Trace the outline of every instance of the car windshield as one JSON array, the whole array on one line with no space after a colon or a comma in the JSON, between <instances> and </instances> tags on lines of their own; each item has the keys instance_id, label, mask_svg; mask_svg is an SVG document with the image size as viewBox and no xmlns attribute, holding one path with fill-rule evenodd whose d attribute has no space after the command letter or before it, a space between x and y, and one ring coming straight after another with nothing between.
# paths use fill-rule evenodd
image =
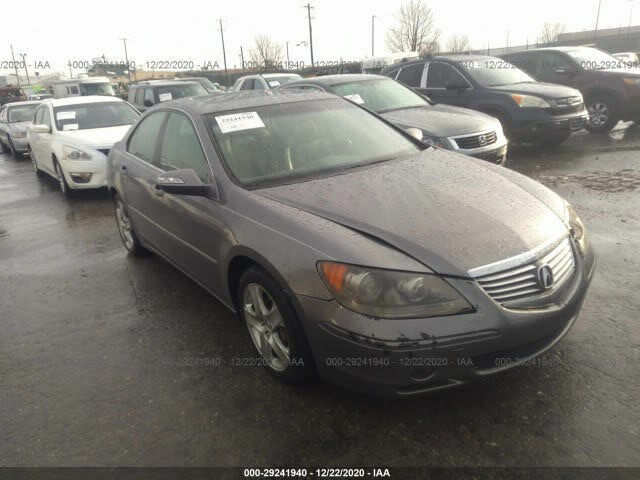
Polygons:
<instances>
[{"instance_id":1,"label":"car windshield","mask_svg":"<svg viewBox=\"0 0 640 480\"><path fill-rule=\"evenodd\" d=\"M273 76L265 77L264 80L270 85L268 86L274 87L286 84L295 81L300 80L302 77L296 74L291 74L293 75Z\"/></svg>"},{"instance_id":2,"label":"car windshield","mask_svg":"<svg viewBox=\"0 0 640 480\"><path fill-rule=\"evenodd\" d=\"M457 66L465 70L476 82L482 86L498 86L535 81L532 77L509 62L496 58L485 58L487 59L472 60L457 62Z\"/></svg>"},{"instance_id":3,"label":"car windshield","mask_svg":"<svg viewBox=\"0 0 640 480\"><path fill-rule=\"evenodd\" d=\"M80 130L111 127L132 124L136 122L140 115L135 109L125 102L98 102L91 103L61 106L54 108L54 113L56 128L63 131L70 130Z\"/></svg>"},{"instance_id":4,"label":"car windshield","mask_svg":"<svg viewBox=\"0 0 640 480\"><path fill-rule=\"evenodd\" d=\"M28 105L24 105L11 107L8 110L8 123L16 123L20 122L31 121L33 118L34 113L39 104L32 104Z\"/></svg>"},{"instance_id":5,"label":"car windshield","mask_svg":"<svg viewBox=\"0 0 640 480\"><path fill-rule=\"evenodd\" d=\"M199 83L189 83L170 85L160 85L156 86L156 93L160 102L180 98L194 96L202 96L208 94L207 90Z\"/></svg>"},{"instance_id":6,"label":"car windshield","mask_svg":"<svg viewBox=\"0 0 640 480\"><path fill-rule=\"evenodd\" d=\"M582 69L593 70L616 69L621 67L621 62L620 60L605 52L592 48L581 48L567 51L567 53Z\"/></svg>"},{"instance_id":7,"label":"car windshield","mask_svg":"<svg viewBox=\"0 0 640 480\"><path fill-rule=\"evenodd\" d=\"M82 96L93 95L99 95L114 96L115 94L111 84L107 83L80 83L79 86L80 93Z\"/></svg>"},{"instance_id":8,"label":"car windshield","mask_svg":"<svg viewBox=\"0 0 640 480\"><path fill-rule=\"evenodd\" d=\"M376 112L381 113L389 111L416 107L429 106L429 103L420 96L408 88L395 81L388 79L378 79L374 80L368 80L332 85L331 92L344 97L348 98L356 103L364 104L368 108Z\"/></svg>"},{"instance_id":9,"label":"car windshield","mask_svg":"<svg viewBox=\"0 0 640 480\"><path fill-rule=\"evenodd\" d=\"M378 119L373 115L343 100L337 99L312 100L258 107L240 111L211 114L206 117L226 165L238 182L246 186L287 183L336 171L392 159L399 156L418 152L422 149L401 133Z\"/></svg>"}]
</instances>

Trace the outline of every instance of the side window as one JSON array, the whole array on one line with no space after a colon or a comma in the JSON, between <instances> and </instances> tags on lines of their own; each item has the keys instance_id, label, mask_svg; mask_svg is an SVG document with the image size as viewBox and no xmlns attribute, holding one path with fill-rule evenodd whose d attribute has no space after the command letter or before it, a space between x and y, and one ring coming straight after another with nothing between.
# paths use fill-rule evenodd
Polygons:
<instances>
[{"instance_id":1,"label":"side window","mask_svg":"<svg viewBox=\"0 0 640 480\"><path fill-rule=\"evenodd\" d=\"M397 80L410 87L420 87L420 84L424 67L424 63L416 63L418 64L409 65L402 68L397 76Z\"/></svg>"},{"instance_id":2,"label":"side window","mask_svg":"<svg viewBox=\"0 0 640 480\"><path fill-rule=\"evenodd\" d=\"M51 122L49 110L47 107L44 107L43 110L41 123L50 127L51 129Z\"/></svg>"},{"instance_id":3,"label":"side window","mask_svg":"<svg viewBox=\"0 0 640 480\"><path fill-rule=\"evenodd\" d=\"M156 112L142 119L129 140L127 151L133 155L149 163L154 163L154 158L158 135L165 116L165 112Z\"/></svg>"},{"instance_id":4,"label":"side window","mask_svg":"<svg viewBox=\"0 0 640 480\"><path fill-rule=\"evenodd\" d=\"M40 107L36 112L34 119L34 124L41 124L42 122L42 118L43 112L45 107Z\"/></svg>"},{"instance_id":5,"label":"side window","mask_svg":"<svg viewBox=\"0 0 640 480\"><path fill-rule=\"evenodd\" d=\"M147 106L151 106L155 104L154 91L152 87L149 87L145 89L144 96L144 105Z\"/></svg>"},{"instance_id":6,"label":"side window","mask_svg":"<svg viewBox=\"0 0 640 480\"><path fill-rule=\"evenodd\" d=\"M386 76L387 76L393 79L396 79L397 75L398 75L399 69L395 69L387 73Z\"/></svg>"},{"instance_id":7,"label":"side window","mask_svg":"<svg viewBox=\"0 0 640 480\"><path fill-rule=\"evenodd\" d=\"M144 103L144 88L137 88L136 91L135 103L139 105L143 105Z\"/></svg>"},{"instance_id":8,"label":"side window","mask_svg":"<svg viewBox=\"0 0 640 480\"><path fill-rule=\"evenodd\" d=\"M445 63L439 62L430 62L428 68L428 73L426 85L427 88L446 88L447 84L465 85L469 83L464 77L451 66Z\"/></svg>"},{"instance_id":9,"label":"side window","mask_svg":"<svg viewBox=\"0 0 640 480\"><path fill-rule=\"evenodd\" d=\"M178 169L189 168L193 169L204 183L209 181L209 170L207 162L194 127L190 119L186 115L175 113L170 113L166 126L162 143L160 157L160 168L166 171Z\"/></svg>"},{"instance_id":10,"label":"side window","mask_svg":"<svg viewBox=\"0 0 640 480\"><path fill-rule=\"evenodd\" d=\"M263 90L267 89L267 88L263 80L259 79L255 79L253 89L256 90Z\"/></svg>"},{"instance_id":11,"label":"side window","mask_svg":"<svg viewBox=\"0 0 640 480\"><path fill-rule=\"evenodd\" d=\"M543 78L558 73L557 70L565 70L571 67L569 60L563 55L556 52L546 51L548 52L541 52L540 59L538 65L538 73Z\"/></svg>"},{"instance_id":12,"label":"side window","mask_svg":"<svg viewBox=\"0 0 640 480\"><path fill-rule=\"evenodd\" d=\"M77 95L79 94L79 90L77 86L70 86L69 89L69 93L73 95Z\"/></svg>"},{"instance_id":13,"label":"side window","mask_svg":"<svg viewBox=\"0 0 640 480\"><path fill-rule=\"evenodd\" d=\"M252 90L254 87L254 79L245 79L242 84L240 88L241 91L248 90Z\"/></svg>"}]
</instances>

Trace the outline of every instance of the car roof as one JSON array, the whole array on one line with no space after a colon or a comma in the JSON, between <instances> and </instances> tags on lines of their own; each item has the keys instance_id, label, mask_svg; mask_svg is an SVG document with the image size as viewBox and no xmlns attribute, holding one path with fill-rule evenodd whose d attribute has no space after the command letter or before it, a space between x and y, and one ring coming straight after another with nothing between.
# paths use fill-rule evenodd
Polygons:
<instances>
[{"instance_id":1,"label":"car roof","mask_svg":"<svg viewBox=\"0 0 640 480\"><path fill-rule=\"evenodd\" d=\"M47 99L40 102L42 103L46 103L50 104L54 107L74 105L91 103L124 102L121 98L113 96L98 96L95 95L91 96L82 96L68 97L57 99Z\"/></svg>"},{"instance_id":2,"label":"car roof","mask_svg":"<svg viewBox=\"0 0 640 480\"><path fill-rule=\"evenodd\" d=\"M323 86L331 86L341 84L361 81L384 80L391 80L390 78L382 75L358 74L335 74L333 75L310 77L298 80L285 85L282 87L289 87L297 85L312 84Z\"/></svg>"},{"instance_id":3,"label":"car roof","mask_svg":"<svg viewBox=\"0 0 640 480\"><path fill-rule=\"evenodd\" d=\"M576 50L589 48L590 49L595 49L594 47L584 46L559 46L555 47L548 47L536 48L502 54L505 56L520 54L529 52L548 51L556 51L567 52Z\"/></svg>"},{"instance_id":4,"label":"car roof","mask_svg":"<svg viewBox=\"0 0 640 480\"><path fill-rule=\"evenodd\" d=\"M289 103L295 103L313 100L330 99L336 99L336 96L322 92L293 92L284 90L252 91L231 92L223 95L211 95L192 97L185 97L160 103L156 108L162 108L171 107L183 110L193 114L199 115L234 110L239 110L264 106Z\"/></svg>"},{"instance_id":5,"label":"car roof","mask_svg":"<svg viewBox=\"0 0 640 480\"><path fill-rule=\"evenodd\" d=\"M286 76L300 76L299 74L293 73L289 73L283 72L281 73L268 73L262 74L262 77L267 78L279 77Z\"/></svg>"},{"instance_id":6,"label":"car roof","mask_svg":"<svg viewBox=\"0 0 640 480\"><path fill-rule=\"evenodd\" d=\"M147 81L143 81L132 84L131 87L154 86L163 86L178 85L182 85L186 83L189 84L198 84L198 82L194 80L149 80Z\"/></svg>"},{"instance_id":7,"label":"car roof","mask_svg":"<svg viewBox=\"0 0 640 480\"><path fill-rule=\"evenodd\" d=\"M3 106L9 107L19 105L26 105L41 104L43 100L30 100L32 101L27 101L9 102L4 104Z\"/></svg>"}]
</instances>

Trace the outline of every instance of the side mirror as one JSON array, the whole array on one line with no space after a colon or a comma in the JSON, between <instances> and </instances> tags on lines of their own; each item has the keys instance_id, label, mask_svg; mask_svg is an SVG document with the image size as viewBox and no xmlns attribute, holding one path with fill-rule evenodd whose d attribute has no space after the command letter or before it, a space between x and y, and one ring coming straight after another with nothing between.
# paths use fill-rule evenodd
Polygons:
<instances>
[{"instance_id":1,"label":"side mirror","mask_svg":"<svg viewBox=\"0 0 640 480\"><path fill-rule=\"evenodd\" d=\"M214 184L204 184L193 169L178 169L169 171L165 174L157 176L157 183L155 187L156 191L193 196L203 196L213 198L217 198L217 190Z\"/></svg>"},{"instance_id":2,"label":"side mirror","mask_svg":"<svg viewBox=\"0 0 640 480\"><path fill-rule=\"evenodd\" d=\"M37 124L29 127L30 130L35 133L51 133L51 128L47 125L41 124Z\"/></svg>"},{"instance_id":3,"label":"side mirror","mask_svg":"<svg viewBox=\"0 0 640 480\"><path fill-rule=\"evenodd\" d=\"M423 137L423 133L420 129L412 127L405 129L406 134L407 133L416 139L421 141Z\"/></svg>"},{"instance_id":4,"label":"side mirror","mask_svg":"<svg viewBox=\"0 0 640 480\"><path fill-rule=\"evenodd\" d=\"M147 107L152 107L154 105L152 101L148 100L144 100L144 106Z\"/></svg>"},{"instance_id":5,"label":"side mirror","mask_svg":"<svg viewBox=\"0 0 640 480\"><path fill-rule=\"evenodd\" d=\"M460 83L447 83L446 85L446 89L449 90L456 90L461 91L469 88L469 85Z\"/></svg>"}]
</instances>

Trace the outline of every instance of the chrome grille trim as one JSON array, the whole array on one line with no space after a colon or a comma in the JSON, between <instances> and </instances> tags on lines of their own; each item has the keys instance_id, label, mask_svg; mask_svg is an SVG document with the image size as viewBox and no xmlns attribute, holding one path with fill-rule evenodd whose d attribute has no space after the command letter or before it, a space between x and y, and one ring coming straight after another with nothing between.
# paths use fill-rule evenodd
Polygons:
<instances>
[{"instance_id":1,"label":"chrome grille trim","mask_svg":"<svg viewBox=\"0 0 640 480\"><path fill-rule=\"evenodd\" d=\"M497 262L470 270L469 274L492 299L499 303L534 299L560 287L570 278L575 269L575 262L574 253L569 238L564 234L561 239L556 239L541 245L528 252ZM553 272L553 283L550 289L546 290L539 285L537 277L538 267L547 264Z\"/></svg>"},{"instance_id":2,"label":"chrome grille trim","mask_svg":"<svg viewBox=\"0 0 640 480\"><path fill-rule=\"evenodd\" d=\"M487 146L496 143L497 139L497 135L496 131L489 131L482 133L462 136L452 137L452 138L460 149L468 150ZM480 136L484 137L484 141L482 144L480 141Z\"/></svg>"}]
</instances>

